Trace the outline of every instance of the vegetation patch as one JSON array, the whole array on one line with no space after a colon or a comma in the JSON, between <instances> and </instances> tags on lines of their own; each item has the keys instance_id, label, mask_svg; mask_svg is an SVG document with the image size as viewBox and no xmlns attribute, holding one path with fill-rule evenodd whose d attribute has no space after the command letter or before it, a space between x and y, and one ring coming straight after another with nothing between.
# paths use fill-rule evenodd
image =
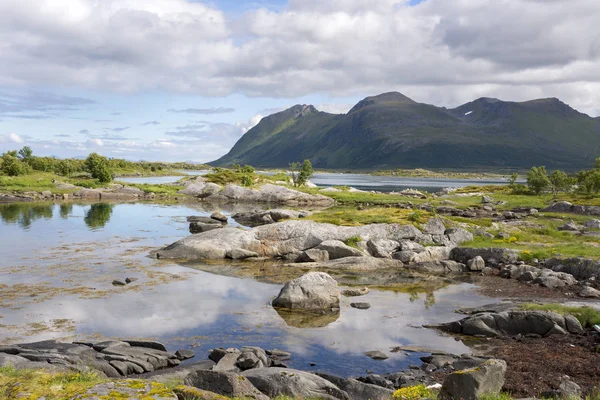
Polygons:
<instances>
[{"instance_id":1,"label":"vegetation patch","mask_svg":"<svg viewBox=\"0 0 600 400\"><path fill-rule=\"evenodd\" d=\"M525 310L551 311L563 315L571 315L578 319L581 324L584 328L588 328L594 325L600 324L600 311L588 306L580 307L573 307L560 304L537 304L529 303L527 304L522 304L520 307Z\"/></svg>"}]
</instances>

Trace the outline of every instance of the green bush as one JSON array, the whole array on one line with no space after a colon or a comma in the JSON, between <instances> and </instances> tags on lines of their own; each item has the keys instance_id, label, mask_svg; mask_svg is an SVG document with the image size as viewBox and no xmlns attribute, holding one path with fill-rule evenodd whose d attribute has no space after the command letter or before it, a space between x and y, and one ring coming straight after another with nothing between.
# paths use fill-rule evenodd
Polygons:
<instances>
[{"instance_id":1,"label":"green bush","mask_svg":"<svg viewBox=\"0 0 600 400\"><path fill-rule=\"evenodd\" d=\"M538 195L550 187L551 184L545 166L541 166L539 167L532 167L527 176L527 183L531 191L536 195Z\"/></svg>"},{"instance_id":2,"label":"green bush","mask_svg":"<svg viewBox=\"0 0 600 400\"><path fill-rule=\"evenodd\" d=\"M28 168L27 164L25 164L11 153L8 152L3 155L2 160L2 172L9 176L17 176L22 175L28 172Z\"/></svg>"},{"instance_id":3,"label":"green bush","mask_svg":"<svg viewBox=\"0 0 600 400\"><path fill-rule=\"evenodd\" d=\"M112 175L108 166L108 160L104 157L96 153L91 153L85 161L85 169L90 173L92 177L100 182L104 183L112 181Z\"/></svg>"},{"instance_id":4,"label":"green bush","mask_svg":"<svg viewBox=\"0 0 600 400\"><path fill-rule=\"evenodd\" d=\"M311 161L309 160L305 160L302 164L295 162L290 163L291 175L292 180L293 184L297 187L305 185L312 176L314 172Z\"/></svg>"}]
</instances>

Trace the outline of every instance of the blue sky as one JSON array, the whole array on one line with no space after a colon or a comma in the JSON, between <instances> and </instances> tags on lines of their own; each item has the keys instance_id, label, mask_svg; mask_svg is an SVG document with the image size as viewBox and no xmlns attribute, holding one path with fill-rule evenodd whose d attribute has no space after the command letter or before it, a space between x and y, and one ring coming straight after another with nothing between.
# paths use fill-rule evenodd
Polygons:
<instances>
[{"instance_id":1,"label":"blue sky","mask_svg":"<svg viewBox=\"0 0 600 400\"><path fill-rule=\"evenodd\" d=\"M3 0L0 4L0 87L0 152L30 144L36 154L84 157L93 150L114 158L207 162L219 157L264 116L296 104L312 104L324 111L341 113L366 96L396 90L422 102L451 107L484 96L516 100L556 96L581 111L594 116L600 115L600 52L598 20L600 12L594 0L546 3L530 0L482 0L478 1L416 0L263 0L250 1L228 0L197 1L180 0Z\"/></svg>"}]
</instances>

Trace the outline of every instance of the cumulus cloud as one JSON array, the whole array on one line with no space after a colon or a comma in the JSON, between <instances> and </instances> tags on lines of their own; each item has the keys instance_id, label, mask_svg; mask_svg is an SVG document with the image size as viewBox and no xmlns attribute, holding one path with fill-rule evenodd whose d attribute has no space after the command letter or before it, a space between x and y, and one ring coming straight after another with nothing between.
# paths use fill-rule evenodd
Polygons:
<instances>
[{"instance_id":1,"label":"cumulus cloud","mask_svg":"<svg viewBox=\"0 0 600 400\"><path fill-rule=\"evenodd\" d=\"M0 135L0 143L9 144L20 144L24 143L24 139L22 137L15 133L9 133L4 135Z\"/></svg>"},{"instance_id":2,"label":"cumulus cloud","mask_svg":"<svg viewBox=\"0 0 600 400\"><path fill-rule=\"evenodd\" d=\"M180 110L175 109L171 109L167 110L169 112L180 113L199 114L206 115L226 113L230 113L236 111L233 108L221 107L214 108L200 109L195 108L179 109Z\"/></svg>"},{"instance_id":3,"label":"cumulus cloud","mask_svg":"<svg viewBox=\"0 0 600 400\"><path fill-rule=\"evenodd\" d=\"M271 96L293 97L319 92L334 96L378 93L383 91L400 90L419 100L444 105L456 105L482 93L498 98L498 92L510 99L520 100L532 95L557 96L583 111L597 112L600 101L600 26L600 8L595 0L550 1L518 0L427 0L415 6L408 0L380 0L373 2L358 0L292 0L278 12L263 8L249 11L239 18L227 18L223 12L209 5L181 0L126 1L122 0L60 0L39 2L32 0L6 0L0 3L0 41L3 45L3 62L0 66L0 85L55 84L119 91L163 90L212 96L241 93L251 96Z\"/></svg>"}]
</instances>

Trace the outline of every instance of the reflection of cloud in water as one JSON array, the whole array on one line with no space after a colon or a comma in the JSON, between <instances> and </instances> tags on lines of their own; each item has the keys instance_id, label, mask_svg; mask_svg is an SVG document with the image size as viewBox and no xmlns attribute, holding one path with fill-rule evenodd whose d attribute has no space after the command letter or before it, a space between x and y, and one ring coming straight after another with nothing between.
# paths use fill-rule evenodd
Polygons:
<instances>
[{"instance_id":1,"label":"reflection of cloud in water","mask_svg":"<svg viewBox=\"0 0 600 400\"><path fill-rule=\"evenodd\" d=\"M297 328L288 326L268 303L279 290L279 286L260 283L252 280L227 277L192 271L189 279L134 292L117 294L107 299L85 300L69 297L29 306L17 313L10 311L5 317L4 323L13 323L29 313L40 315L43 319L68 318L80 322L77 332L84 334L100 333L105 336L126 337L155 337L167 339L182 333L198 335L223 330L223 334L235 334L238 344L244 344L244 331L249 337L258 334L278 335L291 352L308 355L315 351L314 345L327 347L340 354L357 353L375 349L387 350L398 345L415 344L459 353L469 351L462 343L431 330L411 327L459 318L452 311L459 306L481 305L490 301L470 292L468 285L454 285L435 292L436 304L427 309L422 298L411 303L409 294L375 291L360 299L373 305L369 310L359 310L349 307L350 299L343 297L341 315L328 321L327 326L314 328ZM48 338L47 333L34 339ZM176 267L165 270L180 270ZM228 328L236 333L226 332ZM240 326L250 330L245 332Z\"/></svg>"}]
</instances>

